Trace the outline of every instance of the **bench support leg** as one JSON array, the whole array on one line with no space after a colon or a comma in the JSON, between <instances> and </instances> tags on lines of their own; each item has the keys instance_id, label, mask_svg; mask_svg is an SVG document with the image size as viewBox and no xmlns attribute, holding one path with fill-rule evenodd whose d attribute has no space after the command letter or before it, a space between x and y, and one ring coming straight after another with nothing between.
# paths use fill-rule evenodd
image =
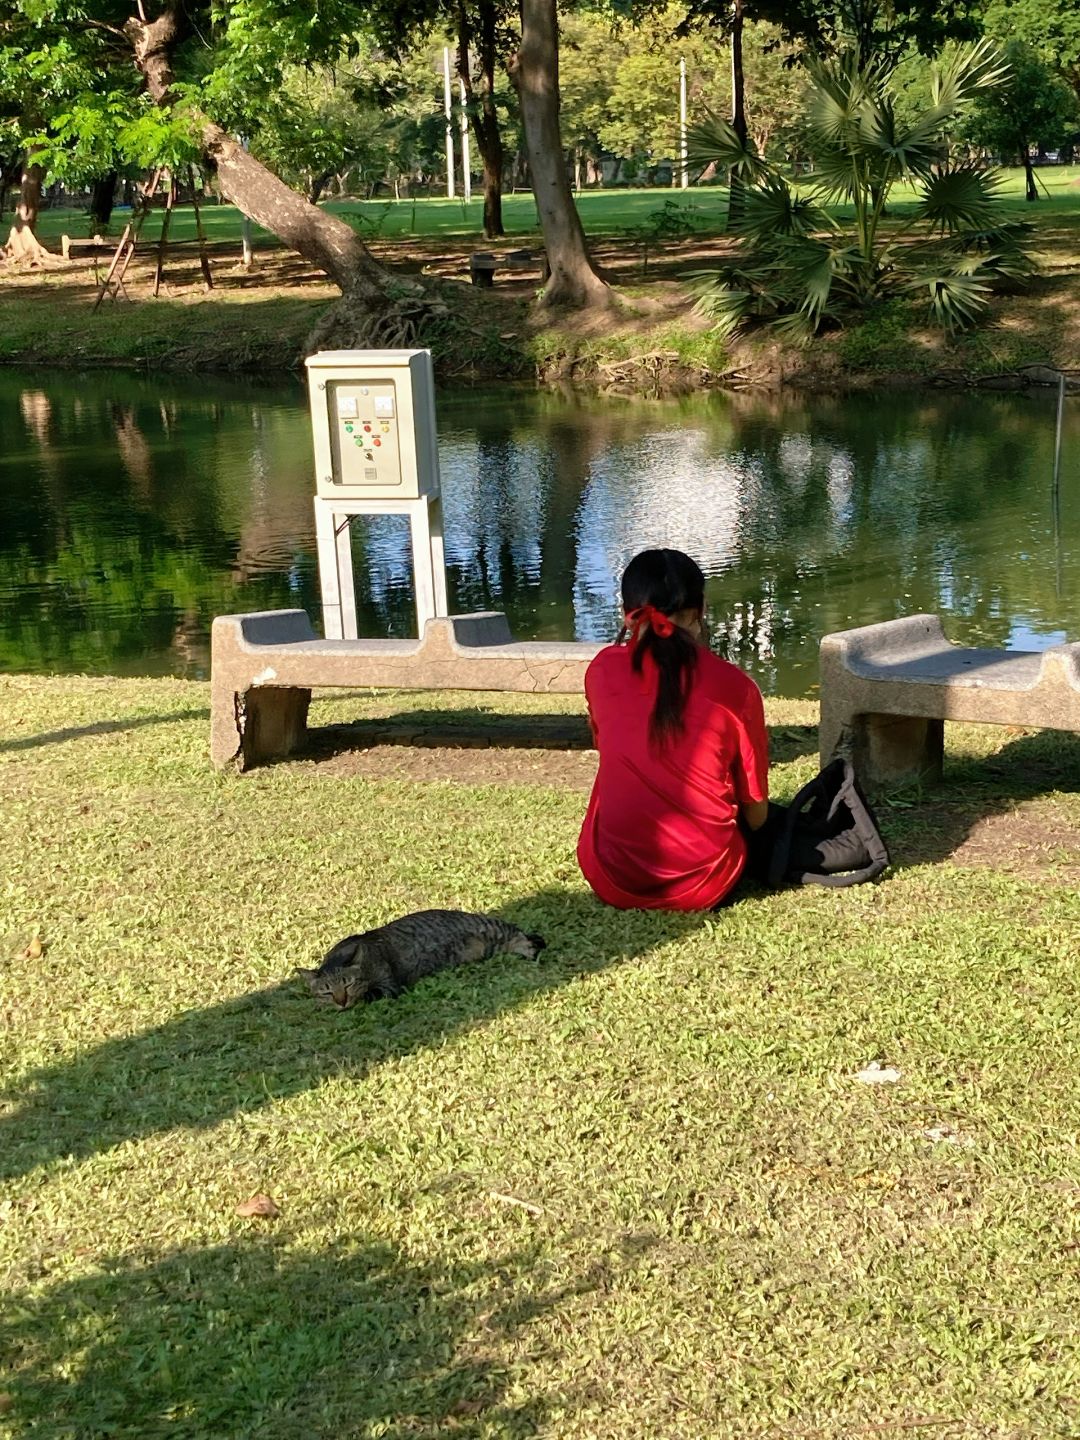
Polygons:
<instances>
[{"instance_id":1,"label":"bench support leg","mask_svg":"<svg viewBox=\"0 0 1080 1440\"><path fill-rule=\"evenodd\" d=\"M249 688L243 697L243 723L241 757L241 768L246 768L262 760L289 755L302 745L307 733L307 718L311 695L310 689L263 686Z\"/></svg>"},{"instance_id":2,"label":"bench support leg","mask_svg":"<svg viewBox=\"0 0 1080 1440\"><path fill-rule=\"evenodd\" d=\"M857 776L868 789L913 779L940 780L942 775L944 728L943 720L873 714L856 715L850 723L850 754Z\"/></svg>"}]
</instances>

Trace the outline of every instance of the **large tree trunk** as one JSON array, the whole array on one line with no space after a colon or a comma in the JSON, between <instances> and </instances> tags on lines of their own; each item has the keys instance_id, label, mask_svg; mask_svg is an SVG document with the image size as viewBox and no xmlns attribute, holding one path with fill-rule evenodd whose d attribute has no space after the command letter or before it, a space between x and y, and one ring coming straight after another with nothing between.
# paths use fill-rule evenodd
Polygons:
<instances>
[{"instance_id":1,"label":"large tree trunk","mask_svg":"<svg viewBox=\"0 0 1080 1440\"><path fill-rule=\"evenodd\" d=\"M1030 147L1025 143L1021 148L1021 157L1025 173L1025 200L1030 203L1038 201L1038 192L1036 180L1030 156Z\"/></svg>"},{"instance_id":2,"label":"large tree trunk","mask_svg":"<svg viewBox=\"0 0 1080 1440\"><path fill-rule=\"evenodd\" d=\"M333 177L334 173L331 168L327 168L312 178L309 188L308 201L313 206L317 205L327 184Z\"/></svg>"},{"instance_id":3,"label":"large tree trunk","mask_svg":"<svg viewBox=\"0 0 1080 1440\"><path fill-rule=\"evenodd\" d=\"M493 239L504 235L501 203L504 162L503 144L495 102L495 75L498 57L496 8L493 0L479 0L478 11L479 20L478 33L474 33L464 2L458 6L458 48L457 69L464 88L472 128L482 160L484 193L484 230L486 238ZM481 106L478 114L473 103L474 96L468 51L475 39L477 43L481 82Z\"/></svg>"},{"instance_id":4,"label":"large tree trunk","mask_svg":"<svg viewBox=\"0 0 1080 1440\"><path fill-rule=\"evenodd\" d=\"M558 33L555 0L520 0L521 44L510 70L520 98L531 177L551 274L542 296L542 304L580 308L611 303L611 291L592 266L581 221L571 193L560 132L558 78Z\"/></svg>"},{"instance_id":5,"label":"large tree trunk","mask_svg":"<svg viewBox=\"0 0 1080 1440\"><path fill-rule=\"evenodd\" d=\"M222 194L250 218L323 271L356 302L384 303L389 274L377 263L355 231L344 222L310 204L252 156L220 126L205 116L200 117L202 146L216 170ZM160 106L172 103L172 50L183 36L184 21L177 0L158 18L148 23L131 17L124 28L134 48L136 65L144 76L150 97Z\"/></svg>"},{"instance_id":6,"label":"large tree trunk","mask_svg":"<svg viewBox=\"0 0 1080 1440\"><path fill-rule=\"evenodd\" d=\"M113 208L117 177L117 171L111 171L106 175L97 177L92 181L89 214L96 231L105 231L109 225Z\"/></svg>"},{"instance_id":7,"label":"large tree trunk","mask_svg":"<svg viewBox=\"0 0 1080 1440\"><path fill-rule=\"evenodd\" d=\"M8 258L18 262L26 262L32 265L42 262L50 253L38 240L35 234L41 202L44 173L43 167L34 160L35 147L28 147L22 162L20 174L20 194L16 205L13 224L9 232L5 252Z\"/></svg>"},{"instance_id":8,"label":"large tree trunk","mask_svg":"<svg viewBox=\"0 0 1080 1440\"><path fill-rule=\"evenodd\" d=\"M732 125L740 140L745 144L748 132L745 110L745 84L743 60L743 0L733 0L731 22L732 104ZM728 216L728 230L741 217L745 204L744 186L741 178L732 173L730 177Z\"/></svg>"},{"instance_id":9,"label":"large tree trunk","mask_svg":"<svg viewBox=\"0 0 1080 1440\"><path fill-rule=\"evenodd\" d=\"M19 175L21 167L17 158L13 159L0 157L0 218L4 212L7 193L9 189L15 182Z\"/></svg>"}]
</instances>

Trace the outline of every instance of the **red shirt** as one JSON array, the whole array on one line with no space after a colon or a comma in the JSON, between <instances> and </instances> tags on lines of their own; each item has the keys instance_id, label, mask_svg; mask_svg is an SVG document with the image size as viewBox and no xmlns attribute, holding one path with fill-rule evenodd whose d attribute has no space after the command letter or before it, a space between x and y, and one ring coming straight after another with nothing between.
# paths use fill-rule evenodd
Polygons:
<instances>
[{"instance_id":1,"label":"red shirt","mask_svg":"<svg viewBox=\"0 0 1080 1440\"><path fill-rule=\"evenodd\" d=\"M768 750L762 698L757 686L744 672L705 649L700 649L684 711L684 730L658 748L649 743L648 728L657 688L657 671L646 654L641 674L633 672L629 646L613 644L599 653L587 669L585 688L600 763L578 845L578 860L585 878L600 900L621 908L711 909L735 884L746 862L746 844L737 823L738 805L767 799Z\"/></svg>"}]
</instances>

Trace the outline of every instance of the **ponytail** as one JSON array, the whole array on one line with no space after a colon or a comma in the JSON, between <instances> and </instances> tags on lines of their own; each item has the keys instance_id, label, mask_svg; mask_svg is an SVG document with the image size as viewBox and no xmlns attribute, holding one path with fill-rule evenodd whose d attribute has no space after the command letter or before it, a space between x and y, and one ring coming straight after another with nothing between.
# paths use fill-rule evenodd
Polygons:
<instances>
[{"instance_id":1,"label":"ponytail","mask_svg":"<svg viewBox=\"0 0 1080 1440\"><path fill-rule=\"evenodd\" d=\"M641 674L645 655L649 654L658 673L657 697L649 721L649 742L660 748L684 729L684 710L691 689L699 648L688 634L673 623L670 616L688 610L704 609L704 578L698 566L681 551L665 550L644 551L631 561L621 581L626 623L618 638L630 645L632 669Z\"/></svg>"}]
</instances>

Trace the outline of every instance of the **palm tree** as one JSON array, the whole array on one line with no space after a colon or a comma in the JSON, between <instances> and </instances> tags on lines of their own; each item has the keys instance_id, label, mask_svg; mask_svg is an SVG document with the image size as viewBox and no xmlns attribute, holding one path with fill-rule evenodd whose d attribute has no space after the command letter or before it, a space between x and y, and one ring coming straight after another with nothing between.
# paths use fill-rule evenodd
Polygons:
<instances>
[{"instance_id":1,"label":"palm tree","mask_svg":"<svg viewBox=\"0 0 1080 1440\"><path fill-rule=\"evenodd\" d=\"M894 86L895 60L868 57L854 44L828 58L810 57L806 63L808 84L804 124L813 167L808 189L798 189L727 122L712 116L690 135L690 164L715 163L746 184L744 210L736 227L737 255L717 271L699 278L699 308L730 334L758 321L770 322L801 339L814 335L827 317L834 320L898 295L924 294L933 320L952 331L975 322L995 285L1027 275L1033 267L1020 246L1026 227L1003 216L998 174L969 159L951 157L947 136L959 112L974 98L1003 83L1008 67L990 43L983 41L957 50L933 66L930 104L910 123L898 120ZM890 194L901 180L913 186L917 202L909 221L897 228L881 228ZM851 221L842 221L824 207L840 201L853 209Z\"/></svg>"}]
</instances>

